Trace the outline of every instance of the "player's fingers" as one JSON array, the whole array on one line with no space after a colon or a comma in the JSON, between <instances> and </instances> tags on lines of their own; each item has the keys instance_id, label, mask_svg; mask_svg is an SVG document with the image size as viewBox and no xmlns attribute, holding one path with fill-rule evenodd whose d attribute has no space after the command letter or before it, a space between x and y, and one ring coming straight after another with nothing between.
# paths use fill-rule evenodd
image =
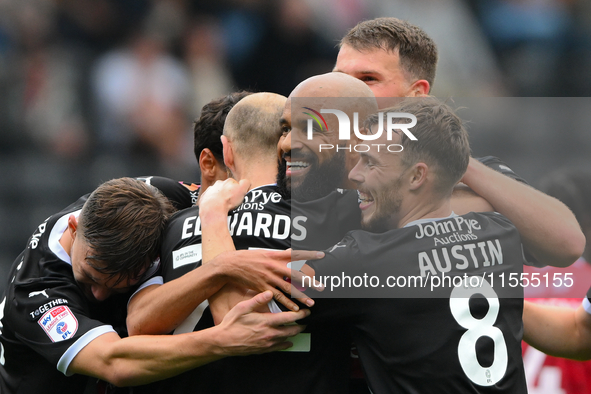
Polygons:
<instances>
[{"instance_id":1,"label":"player's fingers","mask_svg":"<svg viewBox=\"0 0 591 394\"><path fill-rule=\"evenodd\" d=\"M325 256L324 252L317 251L299 250L291 250L291 256L292 262L301 261L311 260L315 260L323 258Z\"/></svg>"},{"instance_id":2,"label":"player's fingers","mask_svg":"<svg viewBox=\"0 0 591 394\"><path fill-rule=\"evenodd\" d=\"M298 297L302 296L301 291L305 291L306 288L311 288L317 291L324 291L324 286L322 282L317 281L314 275L311 276L299 271L292 270L291 274L291 278L292 288L290 289L292 293L292 297ZM294 290L300 291L300 293L300 295L294 295Z\"/></svg>"},{"instance_id":3,"label":"player's fingers","mask_svg":"<svg viewBox=\"0 0 591 394\"><path fill-rule=\"evenodd\" d=\"M287 249L285 250L271 250L265 251L267 256L284 264L289 262L292 261L292 256L291 249Z\"/></svg>"},{"instance_id":4,"label":"player's fingers","mask_svg":"<svg viewBox=\"0 0 591 394\"><path fill-rule=\"evenodd\" d=\"M306 326L305 325L291 324L293 325L289 325L283 326L279 328L280 332L280 334L277 338L278 340L282 339L283 340L287 340L292 337L299 334L300 333L305 330Z\"/></svg>"},{"instance_id":5,"label":"player's fingers","mask_svg":"<svg viewBox=\"0 0 591 394\"><path fill-rule=\"evenodd\" d=\"M254 296L254 297L248 300L242 301L235 306L243 313L249 313L254 311L258 308L262 306L267 304L273 297L273 293L269 290L268 290Z\"/></svg>"},{"instance_id":6,"label":"player's fingers","mask_svg":"<svg viewBox=\"0 0 591 394\"><path fill-rule=\"evenodd\" d=\"M301 303L308 306L308 307L312 307L315 303L314 300L307 295L302 292L298 286L292 285L290 291L290 298L292 298L296 299Z\"/></svg>"},{"instance_id":7,"label":"player's fingers","mask_svg":"<svg viewBox=\"0 0 591 394\"><path fill-rule=\"evenodd\" d=\"M302 309L297 312L286 312L271 314L269 320L269 324L276 326L279 326L287 324L293 323L306 317L310 315L310 309Z\"/></svg>"},{"instance_id":8,"label":"player's fingers","mask_svg":"<svg viewBox=\"0 0 591 394\"><path fill-rule=\"evenodd\" d=\"M280 291L275 291L274 294L274 298L275 300L283 305L290 310L298 312L297 311L300 309L298 305L294 302L282 292Z\"/></svg>"}]
</instances>

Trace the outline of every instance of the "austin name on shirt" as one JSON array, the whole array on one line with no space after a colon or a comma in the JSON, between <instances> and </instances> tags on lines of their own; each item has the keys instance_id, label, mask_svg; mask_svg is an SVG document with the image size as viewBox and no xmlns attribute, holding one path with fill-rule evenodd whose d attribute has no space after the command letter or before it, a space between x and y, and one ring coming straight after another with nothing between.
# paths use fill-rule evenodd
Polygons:
<instances>
[{"instance_id":1,"label":"austin name on shirt","mask_svg":"<svg viewBox=\"0 0 591 394\"><path fill-rule=\"evenodd\" d=\"M446 220L442 220L416 224L417 230L415 234L416 239L433 238L435 248L431 250L419 252L418 261L421 276L434 275L441 273L447 273L455 269L460 271L503 264L503 253L499 239L488 240L482 242L466 243L454 245L448 248L441 246L472 240L478 240L478 236L474 234L474 230L482 230L480 225L476 219L467 219L459 216Z\"/></svg>"}]
</instances>

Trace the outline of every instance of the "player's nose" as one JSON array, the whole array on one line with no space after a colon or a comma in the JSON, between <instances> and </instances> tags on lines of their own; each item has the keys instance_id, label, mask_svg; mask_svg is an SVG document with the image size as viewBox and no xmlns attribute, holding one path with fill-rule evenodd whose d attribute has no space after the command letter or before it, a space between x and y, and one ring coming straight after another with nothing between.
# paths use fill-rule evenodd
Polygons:
<instances>
[{"instance_id":1,"label":"player's nose","mask_svg":"<svg viewBox=\"0 0 591 394\"><path fill-rule=\"evenodd\" d=\"M94 297L97 301L103 301L107 299L111 294L111 291L107 288L103 286L97 285L92 285L91 287L91 291Z\"/></svg>"},{"instance_id":2,"label":"player's nose","mask_svg":"<svg viewBox=\"0 0 591 394\"><path fill-rule=\"evenodd\" d=\"M288 153L291 152L291 145L292 141L291 136L292 135L291 131L284 136L282 136L282 137L279 144L280 151L284 153Z\"/></svg>"},{"instance_id":3,"label":"player's nose","mask_svg":"<svg viewBox=\"0 0 591 394\"><path fill-rule=\"evenodd\" d=\"M353 181L356 185L363 183L364 179L364 178L360 169L361 164L361 160L359 160L356 164L351 170L348 175L349 180Z\"/></svg>"}]
</instances>

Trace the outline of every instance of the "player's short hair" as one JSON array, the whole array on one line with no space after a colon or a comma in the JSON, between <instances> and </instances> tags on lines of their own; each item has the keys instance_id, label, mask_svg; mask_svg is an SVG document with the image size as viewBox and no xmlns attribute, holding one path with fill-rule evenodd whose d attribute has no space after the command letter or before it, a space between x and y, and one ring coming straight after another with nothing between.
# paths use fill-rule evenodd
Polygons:
<instances>
[{"instance_id":1,"label":"player's short hair","mask_svg":"<svg viewBox=\"0 0 591 394\"><path fill-rule=\"evenodd\" d=\"M543 177L540 182L540 190L564 203L573 213L584 231L591 231L591 171L580 167L564 167L551 172Z\"/></svg>"},{"instance_id":2,"label":"player's short hair","mask_svg":"<svg viewBox=\"0 0 591 394\"><path fill-rule=\"evenodd\" d=\"M347 45L359 51L367 50L380 49L392 52L398 51L400 64L403 70L414 78L427 80L432 87L434 83L438 56L436 44L422 29L405 21L392 17L383 17L360 22L343 37L339 45Z\"/></svg>"},{"instance_id":3,"label":"player's short hair","mask_svg":"<svg viewBox=\"0 0 591 394\"><path fill-rule=\"evenodd\" d=\"M223 147L220 138L223 133L223 129L226 118L230 110L243 98L253 93L245 90L238 92L234 92L223 97L214 100L203 106L200 116L194 123L194 153L198 162L202 151L206 148L210 150L220 165L224 166L223 153Z\"/></svg>"},{"instance_id":4,"label":"player's short hair","mask_svg":"<svg viewBox=\"0 0 591 394\"><path fill-rule=\"evenodd\" d=\"M286 98L276 93L255 93L235 107L229 113L224 129L224 134L233 144L236 153L245 157L245 155L260 155L264 157L271 157L276 158L277 152L277 145L282 133L280 125L280 119L284 109Z\"/></svg>"},{"instance_id":5,"label":"player's short hair","mask_svg":"<svg viewBox=\"0 0 591 394\"><path fill-rule=\"evenodd\" d=\"M86 257L86 262L99 272L107 274L109 278L116 278L116 284L125 279L138 279L159 256L163 232L167 222L174 209L168 199L156 188L141 181L131 178L118 178L103 183L89 196L83 207L78 219L77 236L81 236L90 248L90 253Z\"/></svg>"},{"instance_id":6,"label":"player's short hair","mask_svg":"<svg viewBox=\"0 0 591 394\"><path fill-rule=\"evenodd\" d=\"M417 117L417 124L409 130L418 140L412 141L405 133L400 132L403 151L395 154L400 154L402 161L407 168L419 162L427 164L436 175L435 180L436 190L443 195L451 194L453 187L463 176L467 168L470 155L470 149L468 135L462 121L448 105L433 97L416 97L402 99L396 106L381 110L384 115L388 112L409 113ZM370 116L365 123L369 127L379 124L378 113ZM407 123L408 119L393 119L398 123Z\"/></svg>"}]
</instances>

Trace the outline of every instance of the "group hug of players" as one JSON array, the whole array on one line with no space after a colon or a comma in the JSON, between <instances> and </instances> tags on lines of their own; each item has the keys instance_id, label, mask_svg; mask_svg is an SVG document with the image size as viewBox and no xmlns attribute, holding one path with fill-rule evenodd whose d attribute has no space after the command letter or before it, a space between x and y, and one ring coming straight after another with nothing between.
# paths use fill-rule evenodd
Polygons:
<instances>
[{"instance_id":1,"label":"group hug of players","mask_svg":"<svg viewBox=\"0 0 591 394\"><path fill-rule=\"evenodd\" d=\"M522 272L525 256L538 265L569 266L582 254L586 241L573 214L564 204L532 188L496 158L471 159L467 134L461 120L448 105L427 96L433 82L437 57L434 43L420 28L394 18L381 18L360 23L344 37L333 72L307 78L286 97L272 93L235 93L207 104L195 125L195 152L201 168L201 186L154 176L110 180L38 226L11 269L0 305L0 393L87 393L129 385L135 393L261 393L290 392L323 393L369 392L378 393L527 393L521 350L524 322L526 337L542 349L565 335L579 340L564 343L564 355L591 353L591 344L580 324L548 326L555 311L535 310L523 317L523 294L494 285L490 276ZM384 278L439 276L475 278L475 282L453 284L436 292L409 289L369 288L301 288L300 278L367 275ZM336 107L351 119L360 119L359 132L372 139L368 149L354 149L356 139L340 140L338 117L325 114L322 120L309 114ZM412 114L417 121L411 132L382 132L384 113ZM363 377L352 372L351 345L357 351ZM587 324L591 319L583 308L575 317ZM379 149L380 145L402 145L398 152ZM318 148L323 144L341 147L327 151Z\"/></svg>"}]
</instances>

